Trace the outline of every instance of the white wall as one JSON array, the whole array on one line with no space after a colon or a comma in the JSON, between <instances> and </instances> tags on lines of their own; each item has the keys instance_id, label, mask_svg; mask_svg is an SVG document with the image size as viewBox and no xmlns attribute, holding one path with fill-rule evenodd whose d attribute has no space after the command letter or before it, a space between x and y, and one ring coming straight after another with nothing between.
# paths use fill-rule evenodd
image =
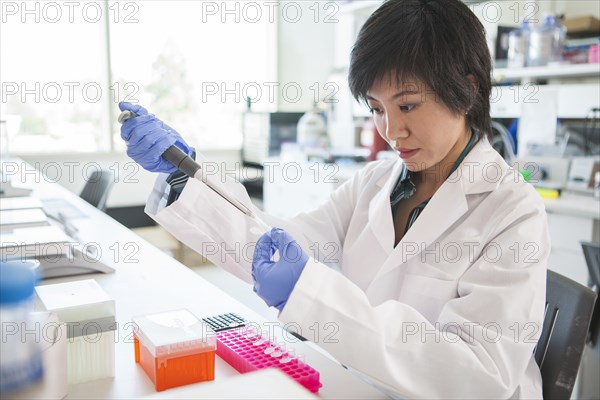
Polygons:
<instances>
[{"instance_id":1,"label":"white wall","mask_svg":"<svg viewBox=\"0 0 600 400\"><path fill-rule=\"evenodd\" d=\"M288 97L279 89L278 104L278 111L289 111L302 112L311 108L315 97L316 89L310 90L316 82L319 86L319 99L332 92L324 88L333 69L334 29L336 22L326 22L328 16L335 12L332 7L325 8L328 2L303 1L285 1L281 2L278 20L278 43L277 47L278 55L278 81L281 87L287 84L296 83L301 87L302 95L297 102L293 102L295 95L291 88ZM302 13L297 22L293 22L296 18L295 12L296 7L300 7Z\"/></svg>"}]
</instances>

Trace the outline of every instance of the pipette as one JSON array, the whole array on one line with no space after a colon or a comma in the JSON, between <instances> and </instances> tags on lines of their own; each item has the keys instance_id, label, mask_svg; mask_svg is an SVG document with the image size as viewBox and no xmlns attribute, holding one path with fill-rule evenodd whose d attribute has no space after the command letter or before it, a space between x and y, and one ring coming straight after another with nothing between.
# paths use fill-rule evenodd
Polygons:
<instances>
[{"instance_id":1,"label":"pipette","mask_svg":"<svg viewBox=\"0 0 600 400\"><path fill-rule=\"evenodd\" d=\"M211 189L241 212L259 222L265 229L270 230L269 226L256 216L254 212L239 201L228 194L215 185L211 184L204 175L201 165L194 160L173 144L162 155L162 157L190 177L196 178L204 183ZM122 124L129 119L137 117L138 115L128 110L121 113L118 117L118 122Z\"/></svg>"}]
</instances>

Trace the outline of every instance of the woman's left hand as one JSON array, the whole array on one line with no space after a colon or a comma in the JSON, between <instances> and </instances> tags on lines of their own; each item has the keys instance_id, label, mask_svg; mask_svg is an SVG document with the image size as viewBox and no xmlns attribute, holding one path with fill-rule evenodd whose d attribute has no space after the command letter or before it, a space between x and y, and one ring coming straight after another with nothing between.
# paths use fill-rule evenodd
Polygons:
<instances>
[{"instance_id":1,"label":"woman's left hand","mask_svg":"<svg viewBox=\"0 0 600 400\"><path fill-rule=\"evenodd\" d=\"M308 256L294 239L284 230L274 227L270 232L265 233L258 241L253 255L252 272L254 283L254 291L270 306L275 307L281 311L284 307L308 260ZM279 260L273 262L272 258L276 251L279 251Z\"/></svg>"}]
</instances>

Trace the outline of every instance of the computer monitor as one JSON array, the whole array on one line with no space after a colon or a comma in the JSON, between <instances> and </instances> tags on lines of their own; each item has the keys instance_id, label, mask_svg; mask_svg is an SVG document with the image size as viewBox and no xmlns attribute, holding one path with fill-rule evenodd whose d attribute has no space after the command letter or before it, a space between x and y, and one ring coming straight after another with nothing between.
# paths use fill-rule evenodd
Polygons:
<instances>
[{"instance_id":1,"label":"computer monitor","mask_svg":"<svg viewBox=\"0 0 600 400\"><path fill-rule=\"evenodd\" d=\"M299 120L303 113L299 112L278 112L272 113L248 112L243 115L243 141L241 157L243 166L249 166L257 168L263 168L264 161L269 157L279 156L282 144L290 142L293 143L297 141L297 125Z\"/></svg>"}]
</instances>

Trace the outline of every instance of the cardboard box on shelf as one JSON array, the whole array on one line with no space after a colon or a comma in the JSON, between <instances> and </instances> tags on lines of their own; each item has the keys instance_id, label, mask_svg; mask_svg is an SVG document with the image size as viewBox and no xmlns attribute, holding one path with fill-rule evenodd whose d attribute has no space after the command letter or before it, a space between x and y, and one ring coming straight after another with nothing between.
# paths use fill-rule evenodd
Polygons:
<instances>
[{"instance_id":1,"label":"cardboard box on shelf","mask_svg":"<svg viewBox=\"0 0 600 400\"><path fill-rule=\"evenodd\" d=\"M588 36L600 36L600 20L594 16L589 15L587 16L581 16L566 18L564 24L567 29L567 35L572 36L572 35L579 36L585 35Z\"/></svg>"}]
</instances>

